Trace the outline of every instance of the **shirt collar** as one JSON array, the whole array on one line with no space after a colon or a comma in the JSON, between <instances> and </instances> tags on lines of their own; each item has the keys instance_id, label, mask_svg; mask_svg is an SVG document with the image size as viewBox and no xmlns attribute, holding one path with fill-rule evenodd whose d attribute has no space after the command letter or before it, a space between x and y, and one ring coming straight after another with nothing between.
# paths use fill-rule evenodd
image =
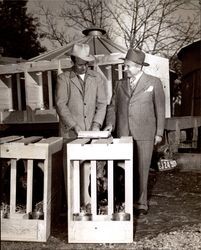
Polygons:
<instances>
[{"instance_id":1,"label":"shirt collar","mask_svg":"<svg viewBox=\"0 0 201 250\"><path fill-rule=\"evenodd\" d=\"M135 78L134 82L138 82L138 81L142 75L143 73L143 71L138 72L135 76Z\"/></svg>"}]
</instances>

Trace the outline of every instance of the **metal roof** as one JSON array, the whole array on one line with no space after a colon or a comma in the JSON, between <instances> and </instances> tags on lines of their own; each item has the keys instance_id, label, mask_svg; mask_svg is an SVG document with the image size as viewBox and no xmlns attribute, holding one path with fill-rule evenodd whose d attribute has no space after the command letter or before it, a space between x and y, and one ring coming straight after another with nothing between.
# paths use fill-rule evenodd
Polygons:
<instances>
[{"instance_id":1,"label":"metal roof","mask_svg":"<svg viewBox=\"0 0 201 250\"><path fill-rule=\"evenodd\" d=\"M95 56L98 55L110 55L114 53L126 53L127 49L113 42L109 39L105 37L106 32L104 29L98 28L87 28L89 29L85 29L82 33L86 36L76 41L74 41L66 45L51 51L47 52L44 53L36 57L29 59L29 61L36 61L47 60L60 59L69 56L73 44L78 43L87 43L90 47L90 53Z\"/></svg>"}]
</instances>

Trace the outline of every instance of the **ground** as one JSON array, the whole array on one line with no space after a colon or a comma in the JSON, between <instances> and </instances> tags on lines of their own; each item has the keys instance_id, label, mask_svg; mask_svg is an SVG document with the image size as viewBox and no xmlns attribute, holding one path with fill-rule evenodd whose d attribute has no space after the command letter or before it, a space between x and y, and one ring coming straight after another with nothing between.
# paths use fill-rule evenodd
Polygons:
<instances>
[{"instance_id":1,"label":"ground","mask_svg":"<svg viewBox=\"0 0 201 250\"><path fill-rule=\"evenodd\" d=\"M147 249L183 250L192 249L194 250L201 249L201 171L187 171L183 172L176 168L174 170L161 172L155 171L150 171L149 192L149 212L145 221L134 221L134 238L133 243L127 244L69 244L67 236L67 226L65 214L61 214L59 223L52 228L52 232L49 240L45 243L15 242L1 242L1 249L9 250L11 249L16 250L20 249L24 250L33 249L77 249L125 249Z\"/></svg>"}]
</instances>

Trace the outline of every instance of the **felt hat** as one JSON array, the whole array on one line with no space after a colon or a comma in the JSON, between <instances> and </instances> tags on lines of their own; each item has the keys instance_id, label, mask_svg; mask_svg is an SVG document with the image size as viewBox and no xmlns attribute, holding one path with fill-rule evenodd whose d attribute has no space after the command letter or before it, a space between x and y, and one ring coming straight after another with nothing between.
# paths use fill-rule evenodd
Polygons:
<instances>
[{"instance_id":1,"label":"felt hat","mask_svg":"<svg viewBox=\"0 0 201 250\"><path fill-rule=\"evenodd\" d=\"M145 57L145 53L139 50L134 49L130 48L127 52L126 56L125 58L121 58L121 59L134 62L134 63L144 66L149 66L149 64L145 62L144 63Z\"/></svg>"},{"instance_id":2,"label":"felt hat","mask_svg":"<svg viewBox=\"0 0 201 250\"><path fill-rule=\"evenodd\" d=\"M90 62L95 60L94 56L93 56L89 54L90 52L90 48L88 44L85 44L77 43L73 45L70 55L73 56L80 58L85 61Z\"/></svg>"}]
</instances>

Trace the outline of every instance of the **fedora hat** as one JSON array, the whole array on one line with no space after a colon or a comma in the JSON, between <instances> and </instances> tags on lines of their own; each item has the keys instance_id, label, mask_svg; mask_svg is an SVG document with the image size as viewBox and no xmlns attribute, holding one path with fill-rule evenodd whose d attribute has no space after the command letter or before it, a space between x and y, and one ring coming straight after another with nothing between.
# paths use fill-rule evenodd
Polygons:
<instances>
[{"instance_id":1,"label":"fedora hat","mask_svg":"<svg viewBox=\"0 0 201 250\"><path fill-rule=\"evenodd\" d=\"M95 60L95 58L91 55L89 54L90 50L90 48L88 44L83 44L77 43L73 45L70 55L73 56L80 58L85 61L90 62Z\"/></svg>"},{"instance_id":2,"label":"fedora hat","mask_svg":"<svg viewBox=\"0 0 201 250\"><path fill-rule=\"evenodd\" d=\"M145 53L139 50L134 49L130 48L127 53L125 58L120 58L122 59L134 62L134 63L144 66L149 66L149 64L145 62L144 63L145 57Z\"/></svg>"}]
</instances>

